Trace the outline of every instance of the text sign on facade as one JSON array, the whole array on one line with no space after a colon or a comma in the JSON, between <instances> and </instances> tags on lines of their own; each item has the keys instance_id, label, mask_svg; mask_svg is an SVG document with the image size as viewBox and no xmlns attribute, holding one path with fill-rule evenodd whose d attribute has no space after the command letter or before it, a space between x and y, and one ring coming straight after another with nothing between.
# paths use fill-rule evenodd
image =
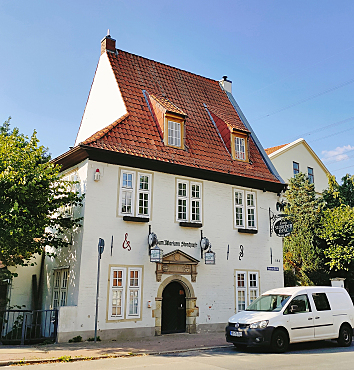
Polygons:
<instances>
[{"instance_id":1,"label":"text sign on facade","mask_svg":"<svg viewBox=\"0 0 354 370\"><path fill-rule=\"evenodd\" d=\"M158 243L158 245L165 245L174 246L183 247L196 248L198 247L198 243L186 242L173 241L165 240L159 240Z\"/></svg>"},{"instance_id":2,"label":"text sign on facade","mask_svg":"<svg viewBox=\"0 0 354 370\"><path fill-rule=\"evenodd\" d=\"M281 219L277 221L276 221L274 225L274 231L278 237L285 237L290 235L293 230L293 223L289 220Z\"/></svg>"},{"instance_id":3,"label":"text sign on facade","mask_svg":"<svg viewBox=\"0 0 354 370\"><path fill-rule=\"evenodd\" d=\"M269 266L271 267L267 267L267 270L270 271L279 271L279 267Z\"/></svg>"}]
</instances>

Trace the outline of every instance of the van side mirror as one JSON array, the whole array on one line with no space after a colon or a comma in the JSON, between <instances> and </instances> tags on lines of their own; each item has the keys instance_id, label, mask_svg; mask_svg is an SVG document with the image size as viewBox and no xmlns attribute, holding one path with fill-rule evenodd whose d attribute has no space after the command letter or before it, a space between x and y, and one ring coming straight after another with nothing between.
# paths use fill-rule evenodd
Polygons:
<instances>
[{"instance_id":1,"label":"van side mirror","mask_svg":"<svg viewBox=\"0 0 354 370\"><path fill-rule=\"evenodd\" d=\"M300 312L298 305L291 305L290 309L290 313L294 314L295 313Z\"/></svg>"}]
</instances>

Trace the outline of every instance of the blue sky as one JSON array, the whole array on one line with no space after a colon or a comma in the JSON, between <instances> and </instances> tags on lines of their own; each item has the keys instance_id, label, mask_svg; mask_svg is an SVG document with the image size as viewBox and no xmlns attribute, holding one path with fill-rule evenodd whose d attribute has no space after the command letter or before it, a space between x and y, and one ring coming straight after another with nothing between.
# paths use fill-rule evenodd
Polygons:
<instances>
[{"instance_id":1,"label":"blue sky","mask_svg":"<svg viewBox=\"0 0 354 370\"><path fill-rule=\"evenodd\" d=\"M339 179L346 173L354 174L354 1L348 0L300 0L292 1L276 0L190 1L144 0L56 1L0 0L0 38L1 48L0 71L0 123L12 115L12 124L28 135L35 129L42 144L48 147L54 157L63 153L74 143L100 53L100 42L109 28L118 48L214 79L227 75L233 82L233 94L264 147L279 145L304 137L333 174Z\"/></svg>"}]
</instances>

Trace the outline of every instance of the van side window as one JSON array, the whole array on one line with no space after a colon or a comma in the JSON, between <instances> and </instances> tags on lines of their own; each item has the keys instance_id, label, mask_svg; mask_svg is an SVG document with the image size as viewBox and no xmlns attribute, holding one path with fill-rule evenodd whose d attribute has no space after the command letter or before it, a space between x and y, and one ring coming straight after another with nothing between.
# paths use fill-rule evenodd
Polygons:
<instances>
[{"instance_id":1,"label":"van side window","mask_svg":"<svg viewBox=\"0 0 354 370\"><path fill-rule=\"evenodd\" d=\"M311 309L307 294L305 294L294 297L292 300L289 304L284 312L284 314L291 314L300 313L311 312Z\"/></svg>"},{"instance_id":2,"label":"van side window","mask_svg":"<svg viewBox=\"0 0 354 370\"><path fill-rule=\"evenodd\" d=\"M317 311L321 311L330 310L331 308L326 294L324 293L313 293L312 295L316 308Z\"/></svg>"}]
</instances>

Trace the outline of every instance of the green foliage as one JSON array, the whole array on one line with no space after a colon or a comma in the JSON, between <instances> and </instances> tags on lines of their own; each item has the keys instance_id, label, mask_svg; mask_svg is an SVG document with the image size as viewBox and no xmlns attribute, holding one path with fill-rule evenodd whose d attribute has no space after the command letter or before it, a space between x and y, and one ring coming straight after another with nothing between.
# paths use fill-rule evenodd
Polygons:
<instances>
[{"instance_id":1,"label":"green foliage","mask_svg":"<svg viewBox=\"0 0 354 370\"><path fill-rule=\"evenodd\" d=\"M86 340L88 341L94 341L94 337L91 337ZM101 341L100 336L97 336L96 339L96 341Z\"/></svg>"},{"instance_id":2,"label":"green foliage","mask_svg":"<svg viewBox=\"0 0 354 370\"><path fill-rule=\"evenodd\" d=\"M328 260L325 264L329 265L330 269L336 271L344 270L348 271L354 261L354 208L347 205L342 205L332 209L328 209L324 211L321 221L321 226L317 232L318 236L326 242L327 248L323 251Z\"/></svg>"},{"instance_id":3,"label":"green foliage","mask_svg":"<svg viewBox=\"0 0 354 370\"><path fill-rule=\"evenodd\" d=\"M68 341L69 343L78 342L82 342L82 338L79 334L78 336L74 337Z\"/></svg>"},{"instance_id":4,"label":"green foliage","mask_svg":"<svg viewBox=\"0 0 354 370\"><path fill-rule=\"evenodd\" d=\"M63 362L70 362L71 360L71 356L62 356L58 358L58 361Z\"/></svg>"},{"instance_id":5,"label":"green foliage","mask_svg":"<svg viewBox=\"0 0 354 370\"><path fill-rule=\"evenodd\" d=\"M310 184L307 178L303 173L298 173L294 178L290 179L288 189L285 194L287 201L285 212L292 221L294 226L292 234L284 239L284 267L286 283L294 285L294 283L302 285L312 285L316 283L316 276L315 271L322 271L321 251L316 247L315 230L319 223L323 207L323 203L322 199L316 198L314 184Z\"/></svg>"},{"instance_id":6,"label":"green foliage","mask_svg":"<svg viewBox=\"0 0 354 370\"><path fill-rule=\"evenodd\" d=\"M34 253L43 253L43 248L48 245L56 248L69 246L70 242L65 237L69 231L75 231L80 225L81 218L68 218L61 210L67 207L78 207L82 205L82 196L72 190L73 186L71 182L61 180L59 174L60 168L49 162L50 158L45 147L40 146L35 131L30 138L20 133L16 127L11 132L9 120L0 127L0 259L5 266L26 265Z\"/></svg>"},{"instance_id":7,"label":"green foliage","mask_svg":"<svg viewBox=\"0 0 354 370\"><path fill-rule=\"evenodd\" d=\"M349 176L351 175L347 174L342 178L342 184L338 184L335 179L335 177L331 175L328 177L328 181L329 185L328 189L323 192L323 198L326 203L326 208L333 208L338 207L342 205L347 205L354 208L354 176Z\"/></svg>"}]
</instances>

